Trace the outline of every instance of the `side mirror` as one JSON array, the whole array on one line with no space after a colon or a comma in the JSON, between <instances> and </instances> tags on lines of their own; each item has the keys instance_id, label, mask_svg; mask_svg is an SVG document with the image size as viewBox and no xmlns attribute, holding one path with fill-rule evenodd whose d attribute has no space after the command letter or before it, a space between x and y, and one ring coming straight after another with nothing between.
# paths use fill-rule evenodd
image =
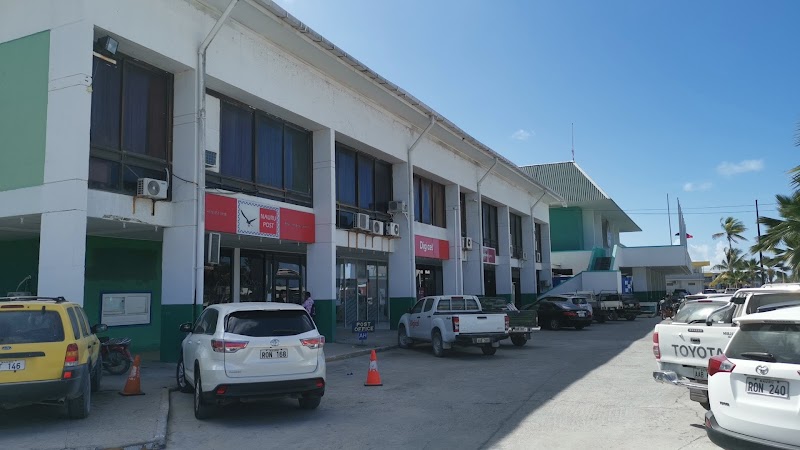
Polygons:
<instances>
[{"instance_id":1,"label":"side mirror","mask_svg":"<svg viewBox=\"0 0 800 450\"><path fill-rule=\"evenodd\" d=\"M712 326L713 325L713 321L711 319L707 319L706 321L706 325L708 326Z\"/></svg>"},{"instance_id":2,"label":"side mirror","mask_svg":"<svg viewBox=\"0 0 800 450\"><path fill-rule=\"evenodd\" d=\"M187 333L191 333L193 329L192 324L188 322L180 325L179 330L182 332Z\"/></svg>"},{"instance_id":3,"label":"side mirror","mask_svg":"<svg viewBox=\"0 0 800 450\"><path fill-rule=\"evenodd\" d=\"M95 324L91 329L93 334L102 333L107 331L108 330L108 326L104 324Z\"/></svg>"}]
</instances>

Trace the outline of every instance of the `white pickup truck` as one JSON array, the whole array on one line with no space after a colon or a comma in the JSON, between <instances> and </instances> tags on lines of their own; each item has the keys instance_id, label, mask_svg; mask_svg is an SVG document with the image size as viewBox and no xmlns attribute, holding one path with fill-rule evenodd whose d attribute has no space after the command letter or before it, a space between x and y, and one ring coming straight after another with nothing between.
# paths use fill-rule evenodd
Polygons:
<instances>
[{"instance_id":1,"label":"white pickup truck","mask_svg":"<svg viewBox=\"0 0 800 450\"><path fill-rule=\"evenodd\" d=\"M656 325L653 335L653 350L659 370L653 372L653 376L656 381L685 387L689 389L691 399L700 403L704 408L709 409L707 382L707 365L710 358L723 352L734 332L737 325L732 319L757 312L758 307L791 301L800 300L800 288L775 286L767 288L740 289L732 296L687 301L672 320L667 320Z\"/></svg>"},{"instance_id":2,"label":"white pickup truck","mask_svg":"<svg viewBox=\"0 0 800 450\"><path fill-rule=\"evenodd\" d=\"M398 327L398 347L407 348L417 342L431 342L435 356L440 357L445 356L445 351L456 345L468 345L479 346L485 355L494 355L499 345L499 341L508 336L509 318L505 313L487 313L482 311L478 298L470 295L447 295L421 298L400 320Z\"/></svg>"}]
</instances>

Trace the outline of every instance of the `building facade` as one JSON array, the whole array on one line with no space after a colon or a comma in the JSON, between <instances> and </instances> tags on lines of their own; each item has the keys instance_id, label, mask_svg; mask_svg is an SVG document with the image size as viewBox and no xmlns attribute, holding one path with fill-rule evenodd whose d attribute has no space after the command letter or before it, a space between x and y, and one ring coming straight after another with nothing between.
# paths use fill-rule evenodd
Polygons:
<instances>
[{"instance_id":1,"label":"building facade","mask_svg":"<svg viewBox=\"0 0 800 450\"><path fill-rule=\"evenodd\" d=\"M317 324L329 340L346 331L355 320L373 320L378 326L393 327L418 296L447 293L502 295L521 303L535 300L540 279L549 279L550 205L562 202L561 197L403 90L373 72L268 0L237 0L205 54L205 69L199 69L198 49L231 2L176 0L153 2L55 0L11 3L0 20L0 57L6 67L0 74L0 157L0 253L0 291L65 297L82 304L93 321L108 323L111 336L130 336L138 349L159 349L164 360L177 358L180 323L192 321L203 307L215 303L247 301L299 301L307 290L316 301Z\"/></svg>"}]
</instances>

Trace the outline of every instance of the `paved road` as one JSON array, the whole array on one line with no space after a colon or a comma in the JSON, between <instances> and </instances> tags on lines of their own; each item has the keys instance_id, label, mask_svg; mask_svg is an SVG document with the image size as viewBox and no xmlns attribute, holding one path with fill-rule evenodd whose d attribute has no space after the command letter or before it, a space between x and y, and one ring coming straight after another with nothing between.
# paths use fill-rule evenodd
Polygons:
<instances>
[{"instance_id":1,"label":"paved road","mask_svg":"<svg viewBox=\"0 0 800 450\"><path fill-rule=\"evenodd\" d=\"M372 448L479 448L714 449L702 428L703 408L689 400L687 391L653 382L650 375L655 366L651 350L651 332L656 319L638 319L634 322L598 323L584 330L541 331L522 349L505 344L495 356L483 356L478 349L468 349L438 360L432 356L429 345L410 350L396 350L379 354L378 364L384 387L363 387L369 360L363 357L328 364L328 391L318 411L299 411L296 401L282 400L224 408L215 419L201 423L192 416L191 395L173 393L169 427L169 448L307 448L330 449Z\"/></svg>"}]
</instances>

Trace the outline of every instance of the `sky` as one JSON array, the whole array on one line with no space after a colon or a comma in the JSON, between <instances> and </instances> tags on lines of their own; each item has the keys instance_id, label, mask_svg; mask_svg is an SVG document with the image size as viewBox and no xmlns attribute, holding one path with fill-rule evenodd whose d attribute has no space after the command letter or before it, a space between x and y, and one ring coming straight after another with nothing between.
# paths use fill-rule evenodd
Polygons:
<instances>
[{"instance_id":1,"label":"sky","mask_svg":"<svg viewBox=\"0 0 800 450\"><path fill-rule=\"evenodd\" d=\"M417 97L477 139L519 165L571 161L571 127L574 123L575 161L644 231L622 234L621 241L626 246L668 245L678 226L676 207L678 199L684 212L691 258L719 263L728 242L710 237L721 229L720 220L731 215L747 225L745 251L757 237L755 200L761 215L776 217L775 195L791 193L788 170L800 163L800 147L793 146L800 115L800 1L677 0L673 1L570 0L276 0L280 6L375 71Z\"/></svg>"}]
</instances>

